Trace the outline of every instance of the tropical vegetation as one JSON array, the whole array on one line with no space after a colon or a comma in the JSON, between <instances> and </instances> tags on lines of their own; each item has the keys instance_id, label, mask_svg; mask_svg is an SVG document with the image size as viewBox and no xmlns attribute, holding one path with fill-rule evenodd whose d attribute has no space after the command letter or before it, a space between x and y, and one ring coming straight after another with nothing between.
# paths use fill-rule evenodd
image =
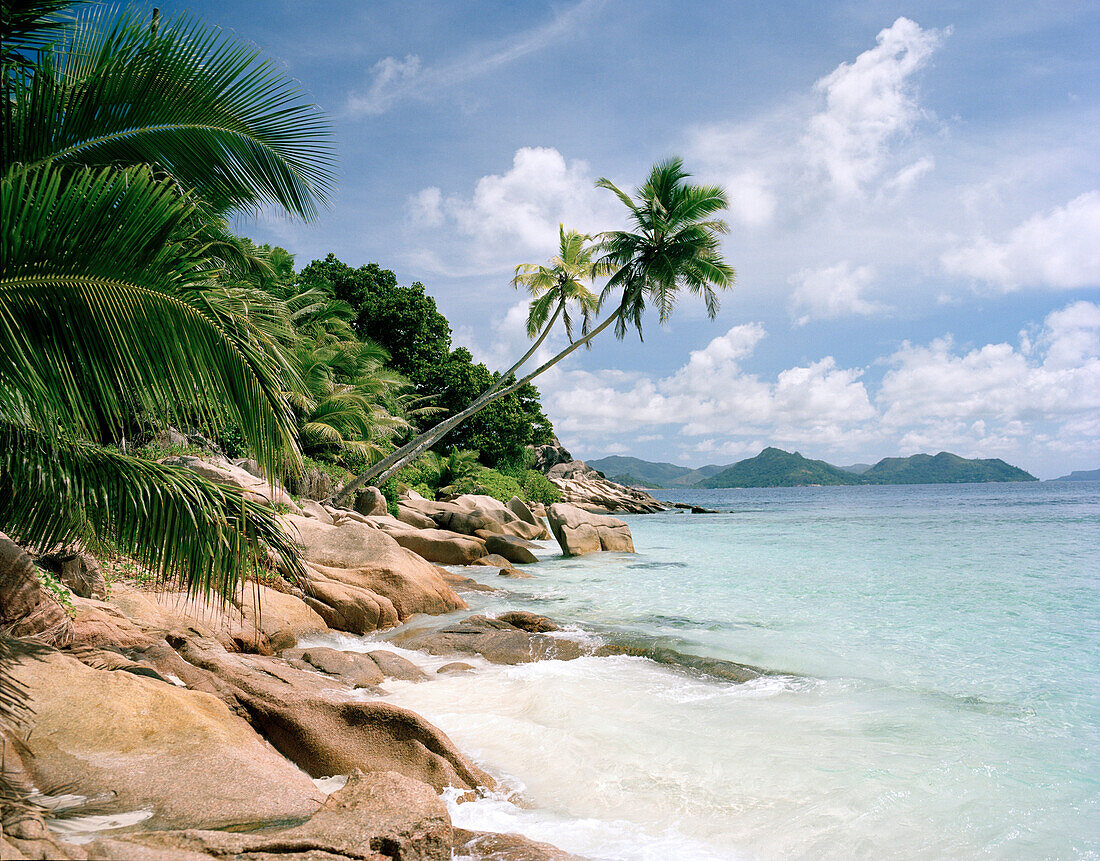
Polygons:
<instances>
[{"instance_id":1,"label":"tropical vegetation","mask_svg":"<svg viewBox=\"0 0 1100 861\"><path fill-rule=\"evenodd\" d=\"M585 294L564 286L606 272L611 274L593 311L613 300L611 313L594 327L582 309L585 332L556 355L519 379L513 378L546 336L553 317L532 348L492 387L466 407L405 444L348 483L336 501L345 503L356 489L372 478L383 482L465 420L524 386L613 325L617 337L623 338L631 325L642 336L644 314L648 306L654 307L662 324L670 317L681 289L702 297L710 319L719 311L716 289L725 289L733 285L734 271L722 258L719 248L720 235L729 229L716 215L729 206L724 191L716 186L692 185L680 159L674 158L655 164L645 183L630 196L602 177L596 185L611 191L627 208L631 230L601 233L597 247L598 257L584 251L584 240L561 229L561 252L544 274L536 266L518 266L515 281L537 291L529 321L529 333L538 328L531 323L545 319L545 313L537 308L561 307L563 314L571 301L589 309ZM587 261L592 273L580 274L581 260Z\"/></svg>"},{"instance_id":2,"label":"tropical vegetation","mask_svg":"<svg viewBox=\"0 0 1100 861\"><path fill-rule=\"evenodd\" d=\"M287 343L285 322L240 279L272 268L227 233L227 217L235 211L274 207L308 220L332 188L332 155L327 124L293 82L249 45L185 16L162 19L90 5L71 10L56 0L6 2L2 34L4 110L0 119L0 419L0 529L22 542L42 546L80 541L91 547L118 547L166 577L179 577L188 589L228 594L245 571L274 557L294 572L297 558L271 510L182 470L135 457L127 450L135 431L171 423L237 431L267 476L273 478L301 464L297 423L286 393L305 389Z\"/></svg>"}]
</instances>

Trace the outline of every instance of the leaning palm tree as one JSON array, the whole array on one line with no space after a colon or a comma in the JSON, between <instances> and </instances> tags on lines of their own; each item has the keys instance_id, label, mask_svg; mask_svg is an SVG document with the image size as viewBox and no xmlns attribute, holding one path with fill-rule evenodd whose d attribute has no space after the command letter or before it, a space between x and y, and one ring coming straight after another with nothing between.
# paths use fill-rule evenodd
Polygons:
<instances>
[{"instance_id":1,"label":"leaning palm tree","mask_svg":"<svg viewBox=\"0 0 1100 861\"><path fill-rule=\"evenodd\" d=\"M0 532L38 546L77 541L120 548L165 577L178 577L189 590L229 596L245 570L277 558L291 572L301 563L271 510L183 470L138 460L106 445L133 416L155 416L156 420L238 425L266 475L300 462L295 421L282 393L301 386L281 341L223 280L236 255L224 244L223 215L271 204L308 219L328 192L331 156L324 122L284 76L251 47L184 17L148 23L128 12L115 21L93 6L74 19L58 18L63 5L51 0L6 1L0 126L0 290Z\"/></svg>"},{"instance_id":2,"label":"leaning palm tree","mask_svg":"<svg viewBox=\"0 0 1100 861\"><path fill-rule=\"evenodd\" d=\"M680 158L672 158L654 165L645 183L630 196L602 177L596 186L612 191L629 210L630 230L601 233L599 265L612 273L601 295L601 305L615 298L614 310L601 322L535 370L473 402L469 407L423 434L347 484L335 501L343 505L355 490L369 480L384 481L454 427L489 404L512 393L552 367L612 325L620 340L632 324L641 336L644 312L648 302L656 306L661 323L666 321L673 310L678 292L683 288L703 298L708 316L713 319L719 309L716 289L727 289L733 285L735 273L720 255L719 236L729 230L725 222L715 216L729 205L721 187L689 184ZM532 350L510 371L510 375L532 354Z\"/></svg>"}]
</instances>

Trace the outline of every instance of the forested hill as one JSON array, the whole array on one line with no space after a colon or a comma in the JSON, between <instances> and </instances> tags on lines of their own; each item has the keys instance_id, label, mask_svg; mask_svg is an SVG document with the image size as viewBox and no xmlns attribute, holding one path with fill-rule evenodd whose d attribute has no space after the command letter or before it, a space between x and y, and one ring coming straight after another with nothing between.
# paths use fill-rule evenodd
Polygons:
<instances>
[{"instance_id":1,"label":"forested hill","mask_svg":"<svg viewBox=\"0 0 1100 861\"><path fill-rule=\"evenodd\" d=\"M823 461L807 459L800 454L769 447L753 458L741 461L696 484L700 488L716 488L833 485L848 485L865 483L859 475L846 472Z\"/></svg>"},{"instance_id":2,"label":"forested hill","mask_svg":"<svg viewBox=\"0 0 1100 861\"><path fill-rule=\"evenodd\" d=\"M637 458L613 455L596 460L588 461L589 465L605 474L610 480L629 485L642 485L655 488L674 487L691 487L721 471L726 467L718 465L708 465L695 469L664 462L650 462Z\"/></svg>"},{"instance_id":3,"label":"forested hill","mask_svg":"<svg viewBox=\"0 0 1100 861\"><path fill-rule=\"evenodd\" d=\"M945 452L934 455L920 454L905 458L885 458L860 476L865 483L884 484L906 484L1037 481L1034 476L999 459L970 460Z\"/></svg>"},{"instance_id":4,"label":"forested hill","mask_svg":"<svg viewBox=\"0 0 1100 861\"><path fill-rule=\"evenodd\" d=\"M887 458L870 467L860 464L858 473L851 468L840 468L823 461L807 459L800 454L769 447L756 456L725 467L709 466L696 470L668 463L653 463L635 458L615 456L589 461L591 465L625 484L640 484L651 487L739 488L758 487L840 485L967 483L1037 481L1034 476L999 459L967 459L945 452L935 455L919 454L904 458Z\"/></svg>"}]
</instances>

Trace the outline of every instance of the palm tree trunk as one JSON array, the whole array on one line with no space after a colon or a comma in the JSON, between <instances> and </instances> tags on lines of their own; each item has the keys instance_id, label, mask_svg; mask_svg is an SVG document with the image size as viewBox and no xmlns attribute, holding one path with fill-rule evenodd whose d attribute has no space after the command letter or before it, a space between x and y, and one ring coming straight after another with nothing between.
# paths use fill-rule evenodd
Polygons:
<instances>
[{"instance_id":1,"label":"palm tree trunk","mask_svg":"<svg viewBox=\"0 0 1100 861\"><path fill-rule=\"evenodd\" d=\"M591 340L618 319L622 312L621 306L597 327L521 379L503 388L484 394L463 410L438 424L382 460L348 483L334 501L336 507L344 506L355 491L369 480L376 479L379 484L383 483L403 466L430 448L455 427L492 403L512 393L565 358L577 349ZM512 368L510 374L537 349L533 347L523 359ZM545 338L545 331L540 341Z\"/></svg>"}]
</instances>

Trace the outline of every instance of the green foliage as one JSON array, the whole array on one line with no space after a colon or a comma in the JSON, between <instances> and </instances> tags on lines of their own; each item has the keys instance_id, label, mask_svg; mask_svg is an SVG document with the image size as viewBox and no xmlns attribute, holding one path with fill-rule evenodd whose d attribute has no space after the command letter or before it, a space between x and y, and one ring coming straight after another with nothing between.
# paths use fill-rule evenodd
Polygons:
<instances>
[{"instance_id":1,"label":"green foliage","mask_svg":"<svg viewBox=\"0 0 1100 861\"><path fill-rule=\"evenodd\" d=\"M425 483L418 483L410 487L410 489L416 492L426 499L430 500L434 500L436 496L436 491Z\"/></svg>"},{"instance_id":2,"label":"green foliage","mask_svg":"<svg viewBox=\"0 0 1100 861\"><path fill-rule=\"evenodd\" d=\"M40 584L64 607L69 614L73 615L72 591L59 581L53 573L36 566L35 570Z\"/></svg>"},{"instance_id":3,"label":"green foliage","mask_svg":"<svg viewBox=\"0 0 1100 861\"><path fill-rule=\"evenodd\" d=\"M351 476L349 470L338 464L326 461L318 460L307 456L303 458L304 469L307 470L315 469L329 476L338 485L348 480Z\"/></svg>"},{"instance_id":4,"label":"green foliage","mask_svg":"<svg viewBox=\"0 0 1100 861\"><path fill-rule=\"evenodd\" d=\"M524 497L524 488L516 479L501 473L496 470L482 467L475 474L465 476L453 485L450 492L457 494L471 493L488 495L502 502L506 502L514 496Z\"/></svg>"},{"instance_id":5,"label":"green foliage","mask_svg":"<svg viewBox=\"0 0 1100 861\"><path fill-rule=\"evenodd\" d=\"M0 132L0 443L0 531L39 545L81 540L91 547L114 546L135 557L160 580L178 576L189 590L228 596L241 576L274 555L294 574L301 571L297 553L270 510L189 473L130 456L105 445L133 437L132 426L235 427L268 475L299 463L296 429L283 395L301 386L284 348L291 328L270 298L233 279L273 268L227 232L225 214L270 203L309 218L332 181L325 120L300 96L294 84L251 46L182 16L166 19L153 29L143 15L87 5L74 20L57 18L58 3L38 2L4 25L4 57L13 61L0 79L5 107Z\"/></svg>"},{"instance_id":6,"label":"green foliage","mask_svg":"<svg viewBox=\"0 0 1100 861\"><path fill-rule=\"evenodd\" d=\"M860 477L843 471L823 461L807 459L798 453L790 453L770 446L753 458L742 461L695 485L703 488L803 486L822 485L852 485L865 483Z\"/></svg>"},{"instance_id":7,"label":"green foliage","mask_svg":"<svg viewBox=\"0 0 1100 861\"><path fill-rule=\"evenodd\" d=\"M548 505L561 501L561 491L543 474L535 470L529 470L526 474L523 485L523 492L522 497L531 502L536 502Z\"/></svg>"},{"instance_id":8,"label":"green foliage","mask_svg":"<svg viewBox=\"0 0 1100 861\"><path fill-rule=\"evenodd\" d=\"M359 336L377 341L390 355L390 367L410 379L418 395L431 397L438 414L433 416L433 421L442 421L466 408L500 379L481 363L475 363L469 351L462 347L451 349L451 327L421 283L398 287L395 274L372 263L354 270L330 254L324 260L311 263L299 275L299 289L325 289L348 302L356 312L355 329ZM521 461L525 447L547 443L553 428L541 408L537 388L528 385L490 406L438 442L434 450L467 449L480 451L483 464L493 467Z\"/></svg>"}]
</instances>

